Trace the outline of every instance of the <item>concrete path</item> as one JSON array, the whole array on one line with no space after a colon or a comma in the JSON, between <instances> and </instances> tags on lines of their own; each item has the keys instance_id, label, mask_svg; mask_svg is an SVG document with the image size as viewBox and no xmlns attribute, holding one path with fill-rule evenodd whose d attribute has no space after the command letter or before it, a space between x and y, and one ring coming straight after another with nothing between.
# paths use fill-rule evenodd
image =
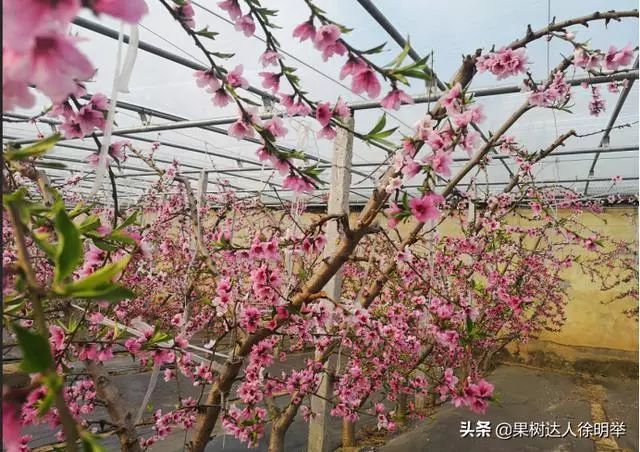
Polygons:
<instances>
[{"instance_id":1,"label":"concrete path","mask_svg":"<svg viewBox=\"0 0 640 452\"><path fill-rule=\"evenodd\" d=\"M495 386L501 404L492 404L485 415L477 415L465 409L457 409L450 405L442 408L428 421L422 423L411 431L400 434L378 450L382 452L427 451L449 452L554 451L577 451L581 452L623 450L638 451L638 381L617 379L585 379L580 377L512 366L502 366L493 372L489 379ZM560 438L530 437L514 438L515 422L531 423L552 422L559 424ZM599 438L593 440L586 437L580 438L580 432L591 432L587 424L579 431L580 423L607 424L618 421L626 424L626 434L616 438ZM490 422L489 437L479 437L476 427L478 421ZM470 430L474 437L461 437L461 422L470 422ZM500 436L513 438L500 440L497 436L496 427L502 423L511 427L500 427ZM569 424L576 437L570 433L564 435ZM553 431L547 430L547 435Z\"/></svg>"},{"instance_id":2,"label":"concrete path","mask_svg":"<svg viewBox=\"0 0 640 452\"><path fill-rule=\"evenodd\" d=\"M448 404L440 408L436 414L413 428L392 438L385 446L376 448L381 452L459 451L464 452L536 451L585 451L638 450L638 380L613 379L587 379L575 376L513 366L501 366L488 378L495 386L501 404L492 404L485 415L476 415L466 409L457 409ZM595 441L587 438L576 438L570 435L563 438L521 438L502 440L495 437L495 427L501 423L510 423L513 429L514 422L557 422L560 426L560 434L564 433L569 422L577 436L579 422L597 423L620 421L626 424L627 433L623 436ZM115 380L133 409L137 411L148 383L150 373L114 376ZM153 409L172 410L178 390L175 381L166 384L161 377L152 397ZM299 416L290 428L286 438L286 452L304 452L306 448L308 426ZM229 435L225 437L218 426L214 432L216 436L206 451L239 452L248 449ZM461 438L461 421L468 421L474 430L478 421L491 421L490 438ZM176 431L168 439L153 446L150 450L161 452L183 451L184 432ZM55 442L48 426L42 425L27 430L34 435L33 445L42 445ZM183 396L198 396L202 388L195 388L184 381L179 390ZM118 451L117 440L112 437L105 440L104 444L108 451ZM341 420L332 418L332 437L339 438ZM264 437L257 448L250 450L267 451L268 440ZM149 427L139 433L147 438L152 433ZM103 417L102 412L96 412L91 418ZM377 449L369 446L368 451Z\"/></svg>"}]
</instances>

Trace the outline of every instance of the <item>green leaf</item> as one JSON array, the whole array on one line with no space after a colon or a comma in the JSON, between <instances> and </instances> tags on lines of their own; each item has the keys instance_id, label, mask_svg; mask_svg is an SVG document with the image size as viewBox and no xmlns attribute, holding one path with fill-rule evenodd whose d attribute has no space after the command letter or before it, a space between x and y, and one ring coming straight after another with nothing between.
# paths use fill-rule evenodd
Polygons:
<instances>
[{"instance_id":1,"label":"green leaf","mask_svg":"<svg viewBox=\"0 0 640 452\"><path fill-rule=\"evenodd\" d=\"M4 314L10 314L21 309L24 305L26 301L26 296L19 294L18 295L6 296L4 298L4 305L5 307L3 311Z\"/></svg>"},{"instance_id":2,"label":"green leaf","mask_svg":"<svg viewBox=\"0 0 640 452\"><path fill-rule=\"evenodd\" d=\"M135 293L129 289L118 284L112 283L104 284L89 289L77 290L70 294L68 294L75 298L88 299L95 299L112 302L115 302L127 299L131 299L135 298Z\"/></svg>"},{"instance_id":3,"label":"green leaf","mask_svg":"<svg viewBox=\"0 0 640 452\"><path fill-rule=\"evenodd\" d=\"M403 72L403 75L410 78L420 79L428 81L432 80L432 76L429 74L423 71L417 70L411 69L413 70L408 70Z\"/></svg>"},{"instance_id":4,"label":"green leaf","mask_svg":"<svg viewBox=\"0 0 640 452\"><path fill-rule=\"evenodd\" d=\"M377 54L381 52L384 48L386 46L386 42L374 47L367 50L362 51L359 53L366 54Z\"/></svg>"},{"instance_id":5,"label":"green leaf","mask_svg":"<svg viewBox=\"0 0 640 452\"><path fill-rule=\"evenodd\" d=\"M25 199L27 193L27 189L25 187L21 187L14 192L10 193L3 193L3 203L6 207L11 203L21 201Z\"/></svg>"},{"instance_id":6,"label":"green leaf","mask_svg":"<svg viewBox=\"0 0 640 452\"><path fill-rule=\"evenodd\" d=\"M107 252L116 251L119 249L119 246L110 243L100 238L97 238L92 236L92 240L95 246L100 249Z\"/></svg>"},{"instance_id":7,"label":"green leaf","mask_svg":"<svg viewBox=\"0 0 640 452\"><path fill-rule=\"evenodd\" d=\"M127 245L135 245L138 243L126 233L122 231L117 231L118 230L103 238L108 241L113 241Z\"/></svg>"},{"instance_id":8,"label":"green leaf","mask_svg":"<svg viewBox=\"0 0 640 452\"><path fill-rule=\"evenodd\" d=\"M43 372L52 368L54 364L48 339L30 330L14 324L13 328L17 338L18 343L22 351L22 360L21 367L24 372L31 373Z\"/></svg>"},{"instance_id":9,"label":"green leaf","mask_svg":"<svg viewBox=\"0 0 640 452\"><path fill-rule=\"evenodd\" d=\"M396 145L397 144L387 140L375 140L380 144L385 146L388 148L394 148Z\"/></svg>"},{"instance_id":10,"label":"green leaf","mask_svg":"<svg viewBox=\"0 0 640 452\"><path fill-rule=\"evenodd\" d=\"M224 59L228 59L233 57L236 54L232 53L228 53L214 52L210 52L210 54L218 58Z\"/></svg>"},{"instance_id":11,"label":"green leaf","mask_svg":"<svg viewBox=\"0 0 640 452\"><path fill-rule=\"evenodd\" d=\"M82 202L79 202L68 214L71 219L75 218L83 213L88 213L90 209L89 207L84 206ZM60 206L62 206L63 202L62 198L61 200L60 198Z\"/></svg>"},{"instance_id":12,"label":"green leaf","mask_svg":"<svg viewBox=\"0 0 640 452\"><path fill-rule=\"evenodd\" d=\"M45 153L54 147L57 142L62 138L61 134L56 133L25 148L19 149L11 148L13 149L5 153L5 159L11 161L17 161L26 159L31 157L35 157Z\"/></svg>"},{"instance_id":13,"label":"green leaf","mask_svg":"<svg viewBox=\"0 0 640 452\"><path fill-rule=\"evenodd\" d=\"M397 68L402 64L402 63L408 54L411 49L411 47L409 39L407 38L405 45L403 49L387 66L388 67L394 66L392 67Z\"/></svg>"},{"instance_id":14,"label":"green leaf","mask_svg":"<svg viewBox=\"0 0 640 452\"><path fill-rule=\"evenodd\" d=\"M157 344L169 341L172 337L167 333L156 330L151 338L147 341L146 346L150 346L157 345Z\"/></svg>"},{"instance_id":15,"label":"green leaf","mask_svg":"<svg viewBox=\"0 0 640 452\"><path fill-rule=\"evenodd\" d=\"M115 228L115 232L123 229L126 227L136 223L137 219L138 211L134 211L130 216L125 219L122 223Z\"/></svg>"},{"instance_id":16,"label":"green leaf","mask_svg":"<svg viewBox=\"0 0 640 452\"><path fill-rule=\"evenodd\" d=\"M63 385L62 378L57 374L49 374L44 379L47 390L45 397L39 402L38 407L38 415L42 416L47 413L53 404L55 400L56 395Z\"/></svg>"},{"instance_id":17,"label":"green leaf","mask_svg":"<svg viewBox=\"0 0 640 452\"><path fill-rule=\"evenodd\" d=\"M82 244L78 229L70 219L62 206L57 212L55 217L54 226L58 236L58 242L55 260L54 279L54 283L58 284L71 274L81 261L83 253Z\"/></svg>"},{"instance_id":18,"label":"green leaf","mask_svg":"<svg viewBox=\"0 0 640 452\"><path fill-rule=\"evenodd\" d=\"M88 276L78 281L68 284L57 291L57 293L78 298L98 298L110 301L114 301L127 298L131 298L135 295L129 290L112 282L113 278L123 271L132 256L127 256L117 262L106 265Z\"/></svg>"},{"instance_id":19,"label":"green leaf","mask_svg":"<svg viewBox=\"0 0 640 452\"><path fill-rule=\"evenodd\" d=\"M318 182L322 182L319 177L323 170L317 167L317 165L315 165L310 167L306 168L302 171L305 175L313 179Z\"/></svg>"},{"instance_id":20,"label":"green leaf","mask_svg":"<svg viewBox=\"0 0 640 452\"><path fill-rule=\"evenodd\" d=\"M244 102L250 105L255 106L261 106L261 104L255 101L242 96L239 96L238 94L238 98Z\"/></svg>"},{"instance_id":21,"label":"green leaf","mask_svg":"<svg viewBox=\"0 0 640 452\"><path fill-rule=\"evenodd\" d=\"M3 206L6 208L13 207L15 210L21 223L25 225L29 224L30 218L30 211L29 207L30 203L26 199L27 191L25 187L22 187L12 193L3 194Z\"/></svg>"},{"instance_id":22,"label":"green leaf","mask_svg":"<svg viewBox=\"0 0 640 452\"><path fill-rule=\"evenodd\" d=\"M55 400L55 393L49 389L48 389L46 393L44 398L38 402L38 408L37 412L40 417L47 413L53 404Z\"/></svg>"},{"instance_id":23,"label":"green leaf","mask_svg":"<svg viewBox=\"0 0 640 452\"><path fill-rule=\"evenodd\" d=\"M84 451L87 452L106 452L106 450L91 433L87 431L83 431L81 434L81 439Z\"/></svg>"},{"instance_id":24,"label":"green leaf","mask_svg":"<svg viewBox=\"0 0 640 452\"><path fill-rule=\"evenodd\" d=\"M383 129L386 124L386 113L384 113L373 128L367 135L369 137L383 130Z\"/></svg>"},{"instance_id":25,"label":"green leaf","mask_svg":"<svg viewBox=\"0 0 640 452\"><path fill-rule=\"evenodd\" d=\"M396 131L398 127L393 127L395 128L388 129L384 131L379 132L373 135L371 135L368 137L377 140L381 140L391 135Z\"/></svg>"},{"instance_id":26,"label":"green leaf","mask_svg":"<svg viewBox=\"0 0 640 452\"><path fill-rule=\"evenodd\" d=\"M211 31L209 31L208 26L194 33L197 35L210 39L214 40L215 38L219 33Z\"/></svg>"},{"instance_id":27,"label":"green leaf","mask_svg":"<svg viewBox=\"0 0 640 452\"><path fill-rule=\"evenodd\" d=\"M467 332L471 333L472 332L474 328L474 324L473 320L469 317L467 317L466 320L466 326Z\"/></svg>"},{"instance_id":28,"label":"green leaf","mask_svg":"<svg viewBox=\"0 0 640 452\"><path fill-rule=\"evenodd\" d=\"M402 199L402 204L403 208L405 211L409 211L410 209L409 204L408 193L404 191Z\"/></svg>"},{"instance_id":29,"label":"green leaf","mask_svg":"<svg viewBox=\"0 0 640 452\"><path fill-rule=\"evenodd\" d=\"M55 246L50 243L46 239L48 238L48 234L44 233L33 233L32 236L33 239L40 249L44 251L48 258L55 262L56 254L57 250Z\"/></svg>"},{"instance_id":30,"label":"green leaf","mask_svg":"<svg viewBox=\"0 0 640 452\"><path fill-rule=\"evenodd\" d=\"M100 218L95 215L89 215L78 227L79 231L82 233L89 232L87 231L92 231L99 227L101 223Z\"/></svg>"}]
</instances>

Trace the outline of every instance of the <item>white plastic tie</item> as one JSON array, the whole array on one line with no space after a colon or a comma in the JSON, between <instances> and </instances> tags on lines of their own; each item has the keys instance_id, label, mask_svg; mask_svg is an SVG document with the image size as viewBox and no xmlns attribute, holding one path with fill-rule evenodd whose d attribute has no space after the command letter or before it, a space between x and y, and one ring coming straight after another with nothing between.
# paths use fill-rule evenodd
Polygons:
<instances>
[{"instance_id":1,"label":"white plastic tie","mask_svg":"<svg viewBox=\"0 0 640 452\"><path fill-rule=\"evenodd\" d=\"M114 120L116 106L119 92L128 92L128 85L135 62L139 42L137 26L132 26L129 46L123 66L121 68L121 59L124 36L124 22L121 22L119 33L115 70L109 109L105 128L93 187L88 197L94 197L101 186L105 174L107 170L107 160L108 152L111 142Z\"/></svg>"}]
</instances>

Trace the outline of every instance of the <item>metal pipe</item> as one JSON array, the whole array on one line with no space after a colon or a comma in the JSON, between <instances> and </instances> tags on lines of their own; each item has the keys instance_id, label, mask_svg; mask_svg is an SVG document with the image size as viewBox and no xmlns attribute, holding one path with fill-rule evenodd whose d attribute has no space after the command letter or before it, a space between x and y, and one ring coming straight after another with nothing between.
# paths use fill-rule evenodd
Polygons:
<instances>
[{"instance_id":1,"label":"metal pipe","mask_svg":"<svg viewBox=\"0 0 640 452\"><path fill-rule=\"evenodd\" d=\"M561 180L557 181L553 180L541 181L539 182L540 186L552 186L564 183L584 182L588 179L582 179L574 180L568 179L570 180ZM235 193L260 193L254 190L241 189L234 192ZM623 181L637 181L639 177L628 177L623 179ZM497 182L491 183L488 185L505 185L509 182ZM595 181L604 182L611 180L607 178L596 179ZM326 207L326 204L308 204L320 207ZM407 188L420 188L421 186L417 185L406 187ZM362 190L368 190L373 189L370 187L359 188ZM282 199L282 201L292 201L288 199ZM444 183L443 185L437 185L437 187L444 187ZM325 191L329 189L320 189L319 191ZM608 194L602 194L601 196L608 196ZM290 193L292 191L287 190L286 193ZM352 205L357 205L357 203L352 203ZM627 194L627 196L631 196L631 194ZM275 204L272 206L279 205L280 204ZM499 190L494 193L499 193ZM216 193L214 192L206 192L209 193ZM131 196L135 196L133 193Z\"/></svg>"},{"instance_id":2,"label":"metal pipe","mask_svg":"<svg viewBox=\"0 0 640 452\"><path fill-rule=\"evenodd\" d=\"M95 152L92 148L64 143L62 144L56 144L56 146L64 147ZM201 170L201 167L197 165L181 162L180 165L188 168L192 168L198 172ZM263 181L249 176L241 175L236 176L232 174L229 174L233 177L235 177L263 183ZM160 158L154 158L155 161L161 163L172 164L173 161ZM141 168L127 166L126 169L134 170L139 171L145 171ZM226 174L229 172L223 169L214 171L222 174ZM271 183L268 184L281 187L281 184ZM79 160L74 161L78 163L83 163L83 161ZM154 172L156 171L151 171L152 174L158 174ZM137 159L137 156L131 156ZM46 156L50 158L53 156Z\"/></svg>"},{"instance_id":3,"label":"metal pipe","mask_svg":"<svg viewBox=\"0 0 640 452\"><path fill-rule=\"evenodd\" d=\"M597 148L586 148L554 153L550 155L556 157L570 155L586 155L593 154L597 152L604 153L616 153L638 151L639 147L636 145L632 146L622 146L603 149ZM260 171L262 168L232 168L228 169L222 169L226 173L238 173ZM354 167L372 167L384 165L386 162L363 162L351 164ZM508 155L498 155L492 157L492 160L507 160L513 158ZM453 159L454 162L466 162L470 160L468 157L458 157ZM205 171L215 173L221 171L221 169L213 168L209 169L205 169ZM200 170L183 171L182 174L198 173ZM323 169L327 169L331 166L322 164L317 167ZM148 174L139 174L142 175L155 175L154 171L148 171ZM123 175L119 177L128 177L128 175Z\"/></svg>"},{"instance_id":4,"label":"metal pipe","mask_svg":"<svg viewBox=\"0 0 640 452\"><path fill-rule=\"evenodd\" d=\"M407 44L407 42L397 29L396 29L381 11L369 0L358 0L358 2L369 14L392 38L403 50ZM425 72L432 77L441 91L445 91L447 89L444 83L440 81L434 72L427 66ZM410 46L409 47L408 55L415 61L422 59L417 52Z\"/></svg>"},{"instance_id":5,"label":"metal pipe","mask_svg":"<svg viewBox=\"0 0 640 452\"><path fill-rule=\"evenodd\" d=\"M153 143L156 142L162 145L184 150L200 154L216 156L221 158L254 165L258 166L262 166L262 163L250 160L240 157L236 157L213 151L203 151L203 150L183 145L160 140L151 139L143 137L129 137L131 138L140 141ZM3 113L3 116L14 118L27 120L31 119L30 117L25 115L12 113ZM38 118L37 121L58 126L62 122L47 118ZM74 147L73 146L60 144L73 139L61 140L56 144L60 146ZM13 142L17 144L24 143L26 140L14 140ZM113 134L117 134L117 130L115 130ZM32 140L31 142L38 141L36 140Z\"/></svg>"},{"instance_id":6,"label":"metal pipe","mask_svg":"<svg viewBox=\"0 0 640 452\"><path fill-rule=\"evenodd\" d=\"M262 167L262 163L241 158L210 151L205 151L188 146L164 141L136 136L130 138L135 140L153 143L156 142L171 147L205 155L214 155L219 157ZM167 124L177 126L173 127L166 127L165 125L133 127L113 130L112 134L118 136L128 136L132 134L165 130L186 128L180 124L191 123L195 121L182 121ZM328 160L304 152L305 156L322 163L329 164ZM38 139L22 139L13 141L14 144L21 145L35 142ZM49 124L59 125L60 121L44 118L37 118L38 121ZM4 113L5 116L21 119L30 119L29 116L11 113ZM216 120L203 120L194 122L221 121L228 121L224 118L220 118ZM259 140L255 139L246 138L243 140L262 144ZM64 146L60 144L73 139L63 139L57 142L57 146ZM276 146L280 149L286 151L292 151L292 149L282 146ZM369 175L356 171L352 172L366 178ZM102 136L104 132L95 132L96 136ZM193 127L206 128L197 125L189 126ZM225 130L221 132L228 136L228 132ZM262 115L266 117L270 117L273 115ZM233 118L234 123L238 118ZM154 130L150 130L153 126Z\"/></svg>"},{"instance_id":7,"label":"metal pipe","mask_svg":"<svg viewBox=\"0 0 640 452\"><path fill-rule=\"evenodd\" d=\"M196 63L190 60L166 51L165 50L142 41L139 41L139 47L140 49L187 67L197 70L208 70L209 68L199 63ZM92 22L82 18L78 17L73 21L74 24L107 37L117 40L119 39L119 33L109 28L97 23ZM256 88L250 86L246 90L258 95L264 99L268 99L272 102L280 103L279 99L271 94ZM124 33L123 38L125 43L129 43L129 36ZM385 150L384 146L378 143L371 144ZM234 122L236 118L231 122Z\"/></svg>"},{"instance_id":8,"label":"metal pipe","mask_svg":"<svg viewBox=\"0 0 640 452\"><path fill-rule=\"evenodd\" d=\"M125 102L118 101L117 106L126 110L147 114L172 121L186 121L186 118L157 110ZM206 153L228 159L233 159L240 162L253 164L263 166L258 162L253 162L245 159L232 157L214 152L199 152ZM228 130L210 126L201 126L199 128L228 136ZM311 158L319 162L328 163L328 160L320 158L309 153L303 152L307 158ZM255 138L246 137L242 140L262 145L261 141ZM293 149L280 145L276 145L277 149L287 152L293 151ZM234 122L238 118L230 117L227 119ZM365 173L353 172L356 174L366 177ZM274 115L261 115L265 118L270 118ZM87 99L92 96L82 96ZM137 140L145 141L144 139L136 138ZM173 148L181 145L172 145ZM152 142L157 140L147 140Z\"/></svg>"},{"instance_id":9,"label":"metal pipe","mask_svg":"<svg viewBox=\"0 0 640 452\"><path fill-rule=\"evenodd\" d=\"M634 80L638 79L638 69L625 72L620 72L615 74L590 77L578 77L567 82L572 86L577 86L584 82L591 84L598 84L607 83L613 81L630 80ZM518 93L522 92L520 85L508 85L504 86L468 90L468 93L477 98L508 94ZM348 104L353 111L371 109L380 107L380 103L376 101L367 101ZM419 96L411 96L415 104L419 104L437 101L441 95L434 95L426 96L423 95Z\"/></svg>"},{"instance_id":10,"label":"metal pipe","mask_svg":"<svg viewBox=\"0 0 640 452\"><path fill-rule=\"evenodd\" d=\"M117 129L113 131L113 134L118 136L138 133L142 133L181 129L186 128L201 128L205 126L228 124L236 121L238 117L221 117L223 118L178 121L170 123ZM585 81L595 84L606 83L612 81L618 81L626 79L635 80L638 78L638 69L627 72L614 74L609 76L601 76L589 78L578 78L568 82L572 85L578 85ZM509 86L489 88L474 90L469 90L475 97L479 97L520 92L520 86L514 85ZM361 109L378 108L379 102L365 102L359 103L351 104L351 108L355 110ZM437 100L439 96L413 96L414 103L422 103L431 102ZM37 139L16 140L14 144L28 144L37 141ZM262 118L269 118L277 114L264 114ZM96 132L97 136L101 136L103 132ZM328 163L328 161L320 159L324 163Z\"/></svg>"},{"instance_id":11,"label":"metal pipe","mask_svg":"<svg viewBox=\"0 0 640 452\"><path fill-rule=\"evenodd\" d=\"M607 124L605 132L602 137L598 147L602 148L609 145L610 138L610 133L618 117L621 110L625 103L629 93L634 83L634 80L630 80L626 87L624 87L619 97L613 112ZM590 167L588 175L592 177L600 154L599 152L595 155ZM633 66L634 69L638 69L639 60L637 56ZM589 183L587 182L584 192L585 196L588 193Z\"/></svg>"},{"instance_id":12,"label":"metal pipe","mask_svg":"<svg viewBox=\"0 0 640 452\"><path fill-rule=\"evenodd\" d=\"M89 147L57 142L56 146L96 152L94 149ZM230 174L233 177L249 180L255 182L264 183L264 181L250 176L242 175L237 176ZM84 161L52 156L46 156L53 160L69 161L82 164ZM178 144L169 146L191 150L193 152L199 152L205 154L207 152L198 150L194 148L188 148ZM181 162L180 165L186 167L201 170L199 166ZM155 162L171 164L173 162L171 161L159 158L155 158ZM266 182L268 185L275 186L282 188L283 185L272 182ZM215 172L225 174L229 172L222 169ZM251 164L260 165L259 163L246 160L246 162ZM127 169L135 170L139 170L138 168L127 166ZM50 120L46 120L43 122L51 122L55 123L55 121ZM24 116L22 115L17 115L9 114L12 116ZM157 140L147 140L152 142ZM142 141L146 141L146 139L142 139Z\"/></svg>"},{"instance_id":13,"label":"metal pipe","mask_svg":"<svg viewBox=\"0 0 640 452\"><path fill-rule=\"evenodd\" d=\"M163 49L143 41L139 41L138 47L142 50L189 68L196 70L209 70L211 68L167 51ZM77 16L72 22L78 26L115 40L119 40L119 33L116 31L105 26ZM279 101L276 97L269 93L259 89L249 86L247 90L263 98L267 98L274 101ZM129 36L123 33L123 42L129 43Z\"/></svg>"},{"instance_id":14,"label":"metal pipe","mask_svg":"<svg viewBox=\"0 0 640 452\"><path fill-rule=\"evenodd\" d=\"M231 184L224 184L226 187L233 188L235 193L236 192L262 193L265 196L278 200L279 198L267 192L263 191L246 189L242 187ZM131 186L127 188L133 189L140 190L140 193L134 193L128 192L132 196L138 196L144 194L145 190L149 189L149 186ZM94 185L90 185L79 183L78 186L84 188L89 188ZM207 193L218 193L216 192L211 192L207 191ZM79 194L85 194L89 192L84 192ZM198 180L196 179L190 178L190 180ZM215 184L218 185L223 185L221 184ZM270 188L273 190L273 187Z\"/></svg>"},{"instance_id":15,"label":"metal pipe","mask_svg":"<svg viewBox=\"0 0 640 452\"><path fill-rule=\"evenodd\" d=\"M188 119L180 116L150 108L121 101L117 101L117 106L122 109L172 121L187 121ZM210 125L208 126L202 126L197 128L228 136L228 130ZM220 119L224 121L220 124L228 124L236 121L238 117L229 117ZM259 139L248 137L246 137L242 140L262 145L262 143ZM280 150L287 152L291 152L293 149L280 145L275 146ZM321 161L328 162L327 160L319 159L315 156L305 153L306 157ZM227 155L216 154L212 152L211 154L220 156L229 159L234 158ZM261 115L261 118L270 119L273 115L264 114L266 115ZM82 97L88 100L91 96L87 95Z\"/></svg>"},{"instance_id":16,"label":"metal pipe","mask_svg":"<svg viewBox=\"0 0 640 452\"><path fill-rule=\"evenodd\" d=\"M225 174L230 176L253 181L260 183L265 183L272 187L282 188L282 185L271 181L266 181L249 176L242 175L238 176L234 175L236 169L215 169L209 170L205 169L206 172ZM141 176L153 176L157 174L156 172L150 170L144 173L144 170L134 167L127 166L126 169L134 170L141 172L131 175L116 175L117 178L127 177L138 178ZM197 169L193 171L181 171L181 174L192 174L201 172L202 168L195 165L184 163L180 163L181 166ZM92 148L78 145L57 143L56 146L64 147L82 150L93 151ZM54 160L63 160L82 164L84 161L52 156L47 156L47 158ZM156 158L155 160L161 163L173 163L167 160ZM352 190L350 191L357 196L364 197L365 196ZM243 188L238 186L227 184L228 186L238 188ZM180 147L180 145L169 145L173 147ZM204 151L194 150L195 151L204 153ZM262 170L262 166L261 168L256 168L256 170ZM188 178L192 180L198 180L194 178ZM241 170L243 168L237 168ZM148 140L152 141L156 140Z\"/></svg>"},{"instance_id":17,"label":"metal pipe","mask_svg":"<svg viewBox=\"0 0 640 452\"><path fill-rule=\"evenodd\" d=\"M589 180L596 182L611 182L611 178L606 178L588 179L584 178L582 179L548 180L536 181L537 184L553 185L575 183L583 183ZM479 185L501 186L505 186L511 181L501 181L499 182L479 183ZM378 187L369 186L364 187L354 187L355 190L373 190ZM621 181L637 181L639 177L623 177ZM404 186L405 189L415 189L422 188L422 185L411 185L407 186ZM443 187L447 184L436 184L436 187ZM328 190L328 188L322 188L315 191L323 191Z\"/></svg>"}]
</instances>

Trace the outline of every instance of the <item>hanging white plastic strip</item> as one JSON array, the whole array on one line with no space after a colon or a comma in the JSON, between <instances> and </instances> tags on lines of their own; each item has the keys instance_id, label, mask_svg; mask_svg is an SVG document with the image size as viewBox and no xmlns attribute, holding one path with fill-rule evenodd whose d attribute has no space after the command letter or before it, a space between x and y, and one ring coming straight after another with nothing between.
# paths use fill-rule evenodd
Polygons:
<instances>
[{"instance_id":1,"label":"hanging white plastic strip","mask_svg":"<svg viewBox=\"0 0 640 452\"><path fill-rule=\"evenodd\" d=\"M107 170L107 160L108 152L111 142L116 105L119 92L128 92L128 86L137 54L138 42L139 44L137 25L131 27L131 34L127 54L121 71L121 58L124 35L123 31L125 22L121 22L119 33L115 70L109 109L99 156L98 165L93 187L88 197L94 197L100 188L102 181Z\"/></svg>"},{"instance_id":2,"label":"hanging white plastic strip","mask_svg":"<svg viewBox=\"0 0 640 452\"><path fill-rule=\"evenodd\" d=\"M138 25L132 25L128 45L127 54L126 54L121 72L118 78L119 80L119 92L125 93L129 93L129 84L137 56L137 54L139 43L139 32Z\"/></svg>"},{"instance_id":3,"label":"hanging white plastic strip","mask_svg":"<svg viewBox=\"0 0 640 452\"><path fill-rule=\"evenodd\" d=\"M139 424L149 403L152 393L156 386L158 378L161 365L158 363L154 363L148 387L140 407L136 416L134 424Z\"/></svg>"},{"instance_id":4,"label":"hanging white plastic strip","mask_svg":"<svg viewBox=\"0 0 640 452\"><path fill-rule=\"evenodd\" d=\"M121 23L119 33L117 54L116 58L115 71L111 95L111 100L99 156L93 187L89 195L90 198L95 196L100 188L106 171L107 159L107 155L110 144L111 135L113 127L113 121L115 113L115 108L117 100L117 94L119 86L119 79L121 56L123 41L123 33L124 23Z\"/></svg>"}]
</instances>

